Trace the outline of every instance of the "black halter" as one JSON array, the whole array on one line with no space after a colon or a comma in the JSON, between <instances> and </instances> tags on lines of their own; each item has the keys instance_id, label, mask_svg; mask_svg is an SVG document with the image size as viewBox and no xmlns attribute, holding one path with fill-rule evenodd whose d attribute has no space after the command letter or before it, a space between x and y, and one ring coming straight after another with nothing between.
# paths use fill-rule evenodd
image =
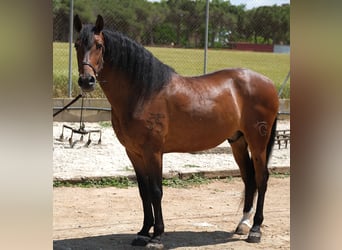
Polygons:
<instances>
[{"instance_id":1,"label":"black halter","mask_svg":"<svg viewBox=\"0 0 342 250\"><path fill-rule=\"evenodd\" d=\"M82 62L82 65L86 65L89 66L93 71L96 78L98 73L97 71L96 71L94 66L87 62ZM105 48L102 44L102 64L103 62L103 57L105 49ZM101 65L100 69L100 71L102 67Z\"/></svg>"},{"instance_id":2,"label":"black halter","mask_svg":"<svg viewBox=\"0 0 342 250\"><path fill-rule=\"evenodd\" d=\"M82 62L82 65L86 65L90 67L93 71L96 77L98 76L98 74L95 69L94 66L87 62Z\"/></svg>"}]
</instances>

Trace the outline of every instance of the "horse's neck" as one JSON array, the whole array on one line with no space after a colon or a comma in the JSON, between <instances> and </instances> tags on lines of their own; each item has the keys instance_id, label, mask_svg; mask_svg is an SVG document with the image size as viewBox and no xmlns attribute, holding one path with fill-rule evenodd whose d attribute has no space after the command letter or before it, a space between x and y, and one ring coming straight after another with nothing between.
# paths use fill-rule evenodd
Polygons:
<instances>
[{"instance_id":1,"label":"horse's neck","mask_svg":"<svg viewBox=\"0 0 342 250\"><path fill-rule=\"evenodd\" d=\"M108 67L104 67L99 76L99 80L101 87L109 102L115 115L120 116L118 117L123 118L127 116L127 114L132 113L135 105L134 102L134 97L133 92L129 83L129 79L125 73L112 69Z\"/></svg>"}]
</instances>

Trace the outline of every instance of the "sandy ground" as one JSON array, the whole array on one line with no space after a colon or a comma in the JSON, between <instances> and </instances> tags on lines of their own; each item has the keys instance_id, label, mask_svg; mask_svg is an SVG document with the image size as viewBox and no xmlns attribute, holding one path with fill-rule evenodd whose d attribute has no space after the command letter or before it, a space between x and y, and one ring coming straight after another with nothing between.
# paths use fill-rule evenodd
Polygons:
<instances>
[{"instance_id":1,"label":"sandy ground","mask_svg":"<svg viewBox=\"0 0 342 250\"><path fill-rule=\"evenodd\" d=\"M260 244L250 244L245 241L246 237L232 234L241 217L242 211L241 199L243 191L243 185L240 178L234 178L229 181L223 180L190 188L176 188L164 187L163 209L166 234L163 237L164 249L290 249L290 177L281 178L272 176L269 181L268 190L266 196L264 212L264 221L262 229L263 236ZM54 249L83 249L141 249L141 247L131 247L130 243L142 226L142 207L137 187L131 187L126 189L110 188L67 188L63 187L53 189L54 202L53 207L53 229Z\"/></svg>"}]
</instances>

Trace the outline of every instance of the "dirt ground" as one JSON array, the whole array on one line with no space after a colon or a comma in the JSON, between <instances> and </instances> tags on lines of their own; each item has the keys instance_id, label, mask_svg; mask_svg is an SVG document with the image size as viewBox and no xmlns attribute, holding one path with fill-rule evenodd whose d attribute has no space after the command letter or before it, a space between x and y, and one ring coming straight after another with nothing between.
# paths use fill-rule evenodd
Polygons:
<instances>
[{"instance_id":1,"label":"dirt ground","mask_svg":"<svg viewBox=\"0 0 342 250\"><path fill-rule=\"evenodd\" d=\"M281 178L272 176L269 180L268 190L266 194L261 244L250 244L245 241L246 237L232 234L242 215L242 205L241 200L243 192L243 185L240 178L234 178L230 180L219 181L190 188L176 188L164 187L163 210L165 229L165 233L162 239L165 249L290 249L290 177ZM114 188L77 188L63 187L53 189L54 202L53 207L53 245L55 250L64 249L144 249L140 247L131 247L130 243L141 228L143 215L141 202L137 186L124 189Z\"/></svg>"}]
</instances>

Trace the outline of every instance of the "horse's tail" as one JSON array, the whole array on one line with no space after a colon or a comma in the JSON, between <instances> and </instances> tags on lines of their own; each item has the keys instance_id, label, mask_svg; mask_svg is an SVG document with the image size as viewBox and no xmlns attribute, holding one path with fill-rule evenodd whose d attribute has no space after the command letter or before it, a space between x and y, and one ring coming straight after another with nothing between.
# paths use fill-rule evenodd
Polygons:
<instances>
[{"instance_id":1,"label":"horse's tail","mask_svg":"<svg viewBox=\"0 0 342 250\"><path fill-rule=\"evenodd\" d=\"M269 141L267 145L266 156L266 165L268 165L268 164L272 151L275 141L276 130L277 124L277 116L274 121L272 126L271 133Z\"/></svg>"}]
</instances>

